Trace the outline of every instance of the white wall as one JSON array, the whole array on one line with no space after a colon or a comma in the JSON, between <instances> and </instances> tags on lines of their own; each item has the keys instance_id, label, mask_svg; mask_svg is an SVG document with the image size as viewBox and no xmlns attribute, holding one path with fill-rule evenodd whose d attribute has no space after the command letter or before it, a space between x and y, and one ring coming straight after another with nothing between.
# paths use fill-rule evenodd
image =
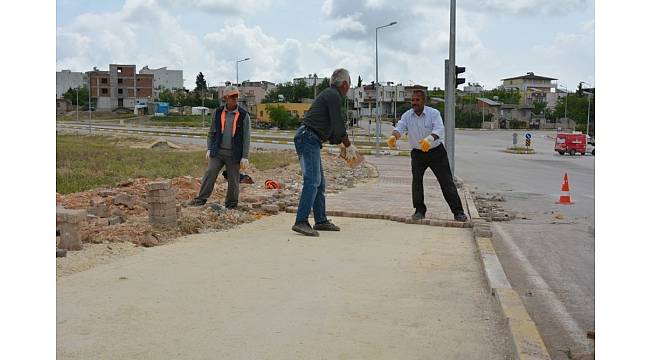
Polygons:
<instances>
[{"instance_id":1,"label":"white wall","mask_svg":"<svg viewBox=\"0 0 650 360\"><path fill-rule=\"evenodd\" d=\"M84 73L80 72L72 72L68 70L64 70L56 72L56 95L57 99L62 98L63 94L71 88L73 89L87 85L87 81Z\"/></svg>"}]
</instances>

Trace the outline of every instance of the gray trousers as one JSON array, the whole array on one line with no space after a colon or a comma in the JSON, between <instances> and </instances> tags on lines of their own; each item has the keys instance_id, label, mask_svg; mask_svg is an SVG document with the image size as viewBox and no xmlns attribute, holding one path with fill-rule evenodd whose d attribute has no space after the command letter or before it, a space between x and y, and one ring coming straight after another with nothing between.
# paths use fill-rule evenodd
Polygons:
<instances>
[{"instance_id":1,"label":"gray trousers","mask_svg":"<svg viewBox=\"0 0 650 360\"><path fill-rule=\"evenodd\" d=\"M209 163L202 180L201 187L197 199L206 200L209 198L213 191L215 182L221 170L225 166L227 171L228 185L227 193L225 201L225 206L229 208L237 207L238 203L240 170L240 163L233 160L232 157L218 153L216 157L210 157Z\"/></svg>"}]
</instances>

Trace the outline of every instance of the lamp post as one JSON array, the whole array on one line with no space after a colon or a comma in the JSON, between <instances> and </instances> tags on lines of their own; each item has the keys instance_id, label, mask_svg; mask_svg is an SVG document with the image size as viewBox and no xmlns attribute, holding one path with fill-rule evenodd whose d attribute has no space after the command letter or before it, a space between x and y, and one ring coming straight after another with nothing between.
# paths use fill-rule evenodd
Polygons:
<instances>
[{"instance_id":1,"label":"lamp post","mask_svg":"<svg viewBox=\"0 0 650 360\"><path fill-rule=\"evenodd\" d=\"M588 107L587 120L587 124L586 133L589 138L589 133L590 115L590 108L591 96L589 96L588 99ZM590 85L588 86L593 87L593 85L589 83L581 81L580 83ZM587 91L583 91L586 93L590 95L593 95L593 93Z\"/></svg>"},{"instance_id":2,"label":"lamp post","mask_svg":"<svg viewBox=\"0 0 650 360\"><path fill-rule=\"evenodd\" d=\"M381 130L379 110L380 110L379 99L379 90L378 67L378 30L385 27L392 26L398 23L394 21L386 25L380 26L376 28L376 76L375 80L376 90L376 135L375 133L376 141L376 155L379 155L379 137Z\"/></svg>"},{"instance_id":3,"label":"lamp post","mask_svg":"<svg viewBox=\"0 0 650 360\"><path fill-rule=\"evenodd\" d=\"M79 121L79 86L77 86L76 91L76 118L77 124Z\"/></svg>"},{"instance_id":4,"label":"lamp post","mask_svg":"<svg viewBox=\"0 0 650 360\"><path fill-rule=\"evenodd\" d=\"M565 86L567 85L559 85L561 86L565 89L566 93L565 98L565 107L564 118L567 119L567 112L568 98L569 92L567 87Z\"/></svg>"},{"instance_id":5,"label":"lamp post","mask_svg":"<svg viewBox=\"0 0 650 360\"><path fill-rule=\"evenodd\" d=\"M245 58L236 61L236 82L237 86L239 86L238 77L238 64L241 62L246 61L251 59L249 58Z\"/></svg>"}]
</instances>

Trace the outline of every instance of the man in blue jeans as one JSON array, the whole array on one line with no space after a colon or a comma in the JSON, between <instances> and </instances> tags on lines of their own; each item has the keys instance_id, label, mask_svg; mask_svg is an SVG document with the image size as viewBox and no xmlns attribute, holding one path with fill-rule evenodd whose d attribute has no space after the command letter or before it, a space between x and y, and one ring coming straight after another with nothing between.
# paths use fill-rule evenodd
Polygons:
<instances>
[{"instance_id":1,"label":"man in blue jeans","mask_svg":"<svg viewBox=\"0 0 650 360\"><path fill-rule=\"evenodd\" d=\"M295 147L299 158L303 176L303 186L296 217L292 230L308 236L319 236L318 230L325 231L340 231L340 228L328 220L326 216L325 191L326 183L321 158L322 143L328 140L330 144L338 144L346 149L346 161L353 161L358 155L356 147L349 141L341 111L341 105L350 87L350 77L348 71L342 68L334 71L330 80L330 87L323 91L318 95L305 115L303 123L298 129L294 138ZM308 221L309 214L313 208L315 224L313 229Z\"/></svg>"}]
</instances>

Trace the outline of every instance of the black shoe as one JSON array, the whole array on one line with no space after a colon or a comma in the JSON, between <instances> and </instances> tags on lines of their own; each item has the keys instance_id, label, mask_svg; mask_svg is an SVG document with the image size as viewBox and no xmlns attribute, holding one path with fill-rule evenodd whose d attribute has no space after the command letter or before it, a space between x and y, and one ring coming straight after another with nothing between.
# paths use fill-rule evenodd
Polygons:
<instances>
[{"instance_id":1,"label":"black shoe","mask_svg":"<svg viewBox=\"0 0 650 360\"><path fill-rule=\"evenodd\" d=\"M298 222L293 225L292 230L307 236L312 236L317 237L320 235L319 234L316 230L312 229L312 228L308 222Z\"/></svg>"},{"instance_id":2,"label":"black shoe","mask_svg":"<svg viewBox=\"0 0 650 360\"><path fill-rule=\"evenodd\" d=\"M421 220L425 218L425 214L421 213L416 211L412 216L412 219L415 220Z\"/></svg>"},{"instance_id":3,"label":"black shoe","mask_svg":"<svg viewBox=\"0 0 650 360\"><path fill-rule=\"evenodd\" d=\"M340 228L328 220L324 222L320 223L316 223L313 228L314 230L329 231L340 231Z\"/></svg>"},{"instance_id":4,"label":"black shoe","mask_svg":"<svg viewBox=\"0 0 650 360\"><path fill-rule=\"evenodd\" d=\"M207 200L195 198L187 203L188 206L202 206L206 204Z\"/></svg>"},{"instance_id":5,"label":"black shoe","mask_svg":"<svg viewBox=\"0 0 650 360\"><path fill-rule=\"evenodd\" d=\"M468 220L466 215L462 212L459 213L454 215L454 219L457 221L462 222L466 222Z\"/></svg>"}]
</instances>

